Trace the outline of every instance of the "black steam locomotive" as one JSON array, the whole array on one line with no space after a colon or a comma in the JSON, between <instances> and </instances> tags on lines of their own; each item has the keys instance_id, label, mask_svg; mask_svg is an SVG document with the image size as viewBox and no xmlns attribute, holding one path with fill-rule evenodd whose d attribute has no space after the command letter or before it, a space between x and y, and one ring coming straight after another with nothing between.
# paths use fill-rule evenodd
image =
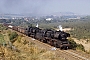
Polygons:
<instances>
[{"instance_id":1,"label":"black steam locomotive","mask_svg":"<svg viewBox=\"0 0 90 60\"><path fill-rule=\"evenodd\" d=\"M70 47L69 40L68 42L67 37L70 37L70 34L63 31L59 31L48 29L43 29L45 30L35 27L28 27L25 32L26 35L34 38L45 43L47 43L53 46L57 47L61 49L68 49Z\"/></svg>"},{"instance_id":2,"label":"black steam locomotive","mask_svg":"<svg viewBox=\"0 0 90 60\"><path fill-rule=\"evenodd\" d=\"M32 37L42 42L50 44L52 46L54 46L61 49L68 49L70 46L69 42L67 38L68 37L70 37L70 34L63 31L59 31L48 29L41 29L37 27L29 27L25 29L20 27L10 25L6 24L4 24L4 26L8 26L7 27L17 31L26 35L30 37Z\"/></svg>"}]
</instances>

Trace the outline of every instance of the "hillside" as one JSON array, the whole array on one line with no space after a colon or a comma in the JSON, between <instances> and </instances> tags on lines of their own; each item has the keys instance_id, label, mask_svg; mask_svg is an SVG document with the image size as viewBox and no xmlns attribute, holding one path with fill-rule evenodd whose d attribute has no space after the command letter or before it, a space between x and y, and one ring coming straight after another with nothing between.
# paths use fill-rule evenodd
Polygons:
<instances>
[{"instance_id":1,"label":"hillside","mask_svg":"<svg viewBox=\"0 0 90 60\"><path fill-rule=\"evenodd\" d=\"M1 32L2 35L4 31L4 36L3 38L5 41L7 45L2 46L1 44L0 47L0 59L7 60L64 60L64 59L60 57L56 57L55 54L55 52L50 51L45 48L44 47L43 45L42 47L36 46L39 44L34 43L32 38L26 38L28 37L19 33L19 35L16 39L15 37L15 42L11 43L9 38L8 33L10 33L11 31L11 33L15 31L9 30L3 30L2 34ZM30 40L32 41L29 41Z\"/></svg>"}]
</instances>

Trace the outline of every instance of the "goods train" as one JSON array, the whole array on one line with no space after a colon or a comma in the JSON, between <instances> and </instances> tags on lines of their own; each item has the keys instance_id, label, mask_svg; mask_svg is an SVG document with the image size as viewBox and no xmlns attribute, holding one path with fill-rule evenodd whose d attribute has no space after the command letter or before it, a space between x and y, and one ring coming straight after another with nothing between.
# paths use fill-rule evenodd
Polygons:
<instances>
[{"instance_id":1,"label":"goods train","mask_svg":"<svg viewBox=\"0 0 90 60\"><path fill-rule=\"evenodd\" d=\"M8 24L2 24L5 26L19 32L25 34L25 35L36 39L40 41L51 45L52 46L62 49L68 49L70 46L70 44L67 38L68 37L70 37L70 34L60 30L59 31L48 29L41 29L37 27L32 27L24 28L15 26Z\"/></svg>"}]
</instances>

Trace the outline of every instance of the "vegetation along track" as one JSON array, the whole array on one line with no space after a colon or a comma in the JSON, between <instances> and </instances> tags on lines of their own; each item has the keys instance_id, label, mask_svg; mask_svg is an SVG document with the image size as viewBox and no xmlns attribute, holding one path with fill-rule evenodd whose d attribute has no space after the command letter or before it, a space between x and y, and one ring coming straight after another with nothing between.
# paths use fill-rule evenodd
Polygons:
<instances>
[{"instance_id":1,"label":"vegetation along track","mask_svg":"<svg viewBox=\"0 0 90 60\"><path fill-rule=\"evenodd\" d=\"M30 40L28 41L33 42L39 47L41 47L45 48L49 51L55 52L55 56L58 56L65 59L66 60L90 60L90 57L87 55L80 53L76 52L78 51L72 50L61 50L58 48L57 47L55 51L54 48L52 51L53 46L51 46L47 44L41 42L37 40L30 37L28 37L24 35L26 38L26 40ZM20 33L18 32L18 34L22 34Z\"/></svg>"}]
</instances>

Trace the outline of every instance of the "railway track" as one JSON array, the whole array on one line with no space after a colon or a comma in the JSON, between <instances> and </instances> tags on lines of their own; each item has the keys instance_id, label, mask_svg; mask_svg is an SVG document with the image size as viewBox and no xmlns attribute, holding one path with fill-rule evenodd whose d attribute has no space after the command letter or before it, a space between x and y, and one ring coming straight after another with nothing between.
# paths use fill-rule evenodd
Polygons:
<instances>
[{"instance_id":1,"label":"railway track","mask_svg":"<svg viewBox=\"0 0 90 60\"><path fill-rule=\"evenodd\" d=\"M57 50L59 51L72 57L76 59L77 60L90 60L90 59L87 58L75 53L69 50L62 50L64 51Z\"/></svg>"},{"instance_id":2,"label":"railway track","mask_svg":"<svg viewBox=\"0 0 90 60\"><path fill-rule=\"evenodd\" d=\"M69 51L79 55L85 57L84 60L85 58L89 60L90 60L90 54L86 54L85 52L80 53L82 52L74 50L69 50Z\"/></svg>"}]
</instances>

